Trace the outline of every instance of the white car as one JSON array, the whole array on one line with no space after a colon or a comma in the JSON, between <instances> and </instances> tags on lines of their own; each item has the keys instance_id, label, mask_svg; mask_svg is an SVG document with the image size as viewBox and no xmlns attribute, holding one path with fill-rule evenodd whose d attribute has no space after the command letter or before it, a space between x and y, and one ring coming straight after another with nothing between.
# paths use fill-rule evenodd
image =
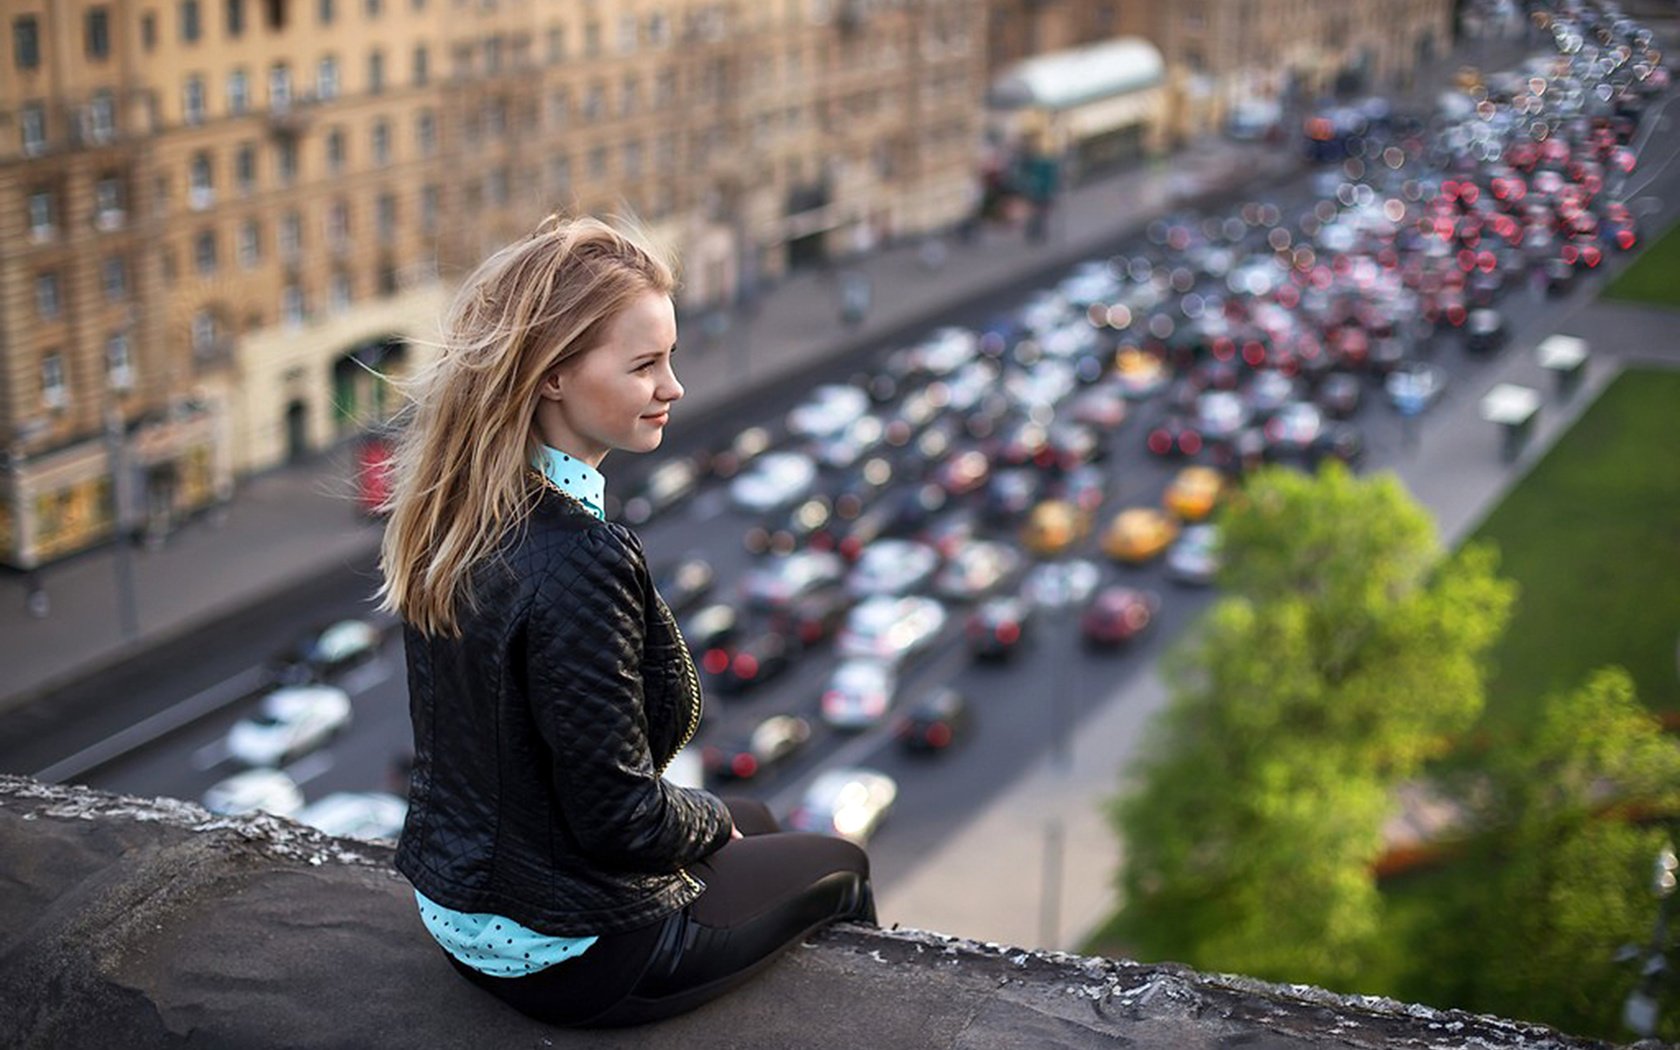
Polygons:
<instances>
[{"instance_id":1,"label":"white car","mask_svg":"<svg viewBox=\"0 0 1680 1050\"><path fill-rule=\"evenodd\" d=\"M816 388L808 400L791 410L787 417L787 427L793 435L803 437L824 437L838 432L866 413L869 406L869 398L866 392L856 387L842 384L826 384Z\"/></svg>"},{"instance_id":2,"label":"white car","mask_svg":"<svg viewBox=\"0 0 1680 1050\"><path fill-rule=\"evenodd\" d=\"M805 550L783 555L772 555L750 569L743 575L740 585L741 594L749 603L761 607L782 607L809 593L840 582L845 572L845 563L840 555L825 551Z\"/></svg>"},{"instance_id":3,"label":"white car","mask_svg":"<svg viewBox=\"0 0 1680 1050\"><path fill-rule=\"evenodd\" d=\"M897 674L891 665L872 659L845 660L838 666L821 695L820 708L823 721L838 729L860 730L880 723L891 708L897 686Z\"/></svg>"},{"instance_id":4,"label":"white car","mask_svg":"<svg viewBox=\"0 0 1680 1050\"><path fill-rule=\"evenodd\" d=\"M406 800L386 792L337 792L326 796L304 807L294 818L331 836L368 840L395 840L401 832L408 808Z\"/></svg>"},{"instance_id":5,"label":"white car","mask_svg":"<svg viewBox=\"0 0 1680 1050\"><path fill-rule=\"evenodd\" d=\"M304 798L296 782L287 774L279 770L258 768L245 771L220 781L207 790L201 802L211 813L223 816L235 816L264 812L283 817L293 817L304 808Z\"/></svg>"},{"instance_id":6,"label":"white car","mask_svg":"<svg viewBox=\"0 0 1680 1050\"><path fill-rule=\"evenodd\" d=\"M933 586L936 594L949 600L971 600L989 594L1017 572L1023 561L1021 554L1011 545L991 540L978 540L963 544L936 576Z\"/></svg>"},{"instance_id":7,"label":"white car","mask_svg":"<svg viewBox=\"0 0 1680 1050\"><path fill-rule=\"evenodd\" d=\"M847 576L846 585L849 592L857 596L867 596L906 593L926 582L939 567L940 557L935 549L925 544L905 539L878 539L867 545Z\"/></svg>"},{"instance_id":8,"label":"white car","mask_svg":"<svg viewBox=\"0 0 1680 1050\"><path fill-rule=\"evenodd\" d=\"M939 376L947 375L972 361L978 353L978 336L971 330L955 326L944 326L935 331L911 352L912 360L920 370Z\"/></svg>"},{"instance_id":9,"label":"white car","mask_svg":"<svg viewBox=\"0 0 1680 1050\"><path fill-rule=\"evenodd\" d=\"M931 598L912 596L895 597L882 595L864 599L851 610L837 641L837 649L842 656L879 659L894 664L901 663L906 657L932 644L946 621L947 614L942 604Z\"/></svg>"},{"instance_id":10,"label":"white car","mask_svg":"<svg viewBox=\"0 0 1680 1050\"><path fill-rule=\"evenodd\" d=\"M854 767L836 769L822 773L810 784L800 804L788 817L788 825L795 830L828 834L845 838L862 845L873 835L892 808L898 789L895 781L885 774L871 769Z\"/></svg>"},{"instance_id":11,"label":"white car","mask_svg":"<svg viewBox=\"0 0 1680 1050\"><path fill-rule=\"evenodd\" d=\"M1094 593L1101 578L1101 569L1093 562L1086 559L1072 559L1061 562L1047 562L1039 565L1030 571L1022 586L1022 594L1038 607L1054 609L1083 605Z\"/></svg>"},{"instance_id":12,"label":"white car","mask_svg":"<svg viewBox=\"0 0 1680 1050\"><path fill-rule=\"evenodd\" d=\"M1203 523L1187 527L1167 553L1166 570L1169 577L1179 583L1201 586L1213 583L1221 564L1218 546L1218 529L1216 525Z\"/></svg>"},{"instance_id":13,"label":"white car","mask_svg":"<svg viewBox=\"0 0 1680 1050\"><path fill-rule=\"evenodd\" d=\"M351 698L343 689L325 685L281 687L263 697L257 714L239 721L230 729L227 741L228 751L233 758L249 766L277 767L314 749L345 728L351 721Z\"/></svg>"},{"instance_id":14,"label":"white car","mask_svg":"<svg viewBox=\"0 0 1680 1050\"><path fill-rule=\"evenodd\" d=\"M1120 291L1121 283L1107 259L1091 259L1078 264L1057 286L1058 292L1072 304L1081 307L1109 299Z\"/></svg>"},{"instance_id":15,"label":"white car","mask_svg":"<svg viewBox=\"0 0 1680 1050\"><path fill-rule=\"evenodd\" d=\"M809 492L817 477L817 467L809 456L790 452L771 452L758 457L746 470L731 481L729 492L731 500L739 507L752 511L765 512L794 503Z\"/></svg>"}]
</instances>

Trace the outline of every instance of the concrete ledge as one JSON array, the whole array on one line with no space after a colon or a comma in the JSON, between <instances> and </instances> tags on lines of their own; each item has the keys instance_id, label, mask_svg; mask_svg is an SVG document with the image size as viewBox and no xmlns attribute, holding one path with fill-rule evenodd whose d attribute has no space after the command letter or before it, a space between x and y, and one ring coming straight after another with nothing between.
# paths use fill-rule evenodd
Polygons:
<instances>
[{"instance_id":1,"label":"concrete ledge","mask_svg":"<svg viewBox=\"0 0 1680 1050\"><path fill-rule=\"evenodd\" d=\"M214 818L196 805L168 799L143 800L0 776L0 1045L11 1047L351 1047L480 1046L708 1048L753 1047L850 1050L1132 1047L1586 1048L1606 1045L1499 1019L1156 965L1014 949L917 931L838 926L794 949L746 989L694 1013L654 1027L620 1032L574 1032L534 1024L458 979L420 927L407 885L390 867L390 847L328 838L286 820Z\"/></svg>"}]
</instances>

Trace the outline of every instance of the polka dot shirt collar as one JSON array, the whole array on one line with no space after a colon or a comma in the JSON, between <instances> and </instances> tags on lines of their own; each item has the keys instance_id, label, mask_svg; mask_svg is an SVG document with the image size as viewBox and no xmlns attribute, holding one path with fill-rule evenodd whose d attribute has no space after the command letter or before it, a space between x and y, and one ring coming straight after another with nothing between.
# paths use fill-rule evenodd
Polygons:
<instances>
[{"instance_id":1,"label":"polka dot shirt collar","mask_svg":"<svg viewBox=\"0 0 1680 1050\"><path fill-rule=\"evenodd\" d=\"M535 465L563 491L583 502L598 514L603 514L604 502L605 478L599 471L578 459L544 444L540 448Z\"/></svg>"}]
</instances>

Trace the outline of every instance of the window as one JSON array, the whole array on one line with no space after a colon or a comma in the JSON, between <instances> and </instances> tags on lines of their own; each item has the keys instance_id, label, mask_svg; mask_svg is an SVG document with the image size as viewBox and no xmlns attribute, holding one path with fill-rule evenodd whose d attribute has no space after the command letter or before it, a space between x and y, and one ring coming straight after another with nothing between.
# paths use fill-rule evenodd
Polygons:
<instances>
[{"instance_id":1,"label":"window","mask_svg":"<svg viewBox=\"0 0 1680 1050\"><path fill-rule=\"evenodd\" d=\"M379 196L377 204L377 225L379 237L382 243L388 244L395 239L397 227L397 202L394 194L386 193Z\"/></svg>"},{"instance_id":2,"label":"window","mask_svg":"<svg viewBox=\"0 0 1680 1050\"><path fill-rule=\"evenodd\" d=\"M372 145L374 162L376 166L385 166L389 164L391 159L391 138L389 121L382 119L375 121L372 130Z\"/></svg>"},{"instance_id":3,"label":"window","mask_svg":"<svg viewBox=\"0 0 1680 1050\"><path fill-rule=\"evenodd\" d=\"M671 105L676 97L677 87L677 73L675 69L666 69L659 73L656 82L654 106L659 109L664 109Z\"/></svg>"},{"instance_id":4,"label":"window","mask_svg":"<svg viewBox=\"0 0 1680 1050\"><path fill-rule=\"evenodd\" d=\"M39 317L44 320L56 320L60 315L62 307L57 273L50 272L37 275L35 282L36 307Z\"/></svg>"},{"instance_id":5,"label":"window","mask_svg":"<svg viewBox=\"0 0 1680 1050\"><path fill-rule=\"evenodd\" d=\"M584 100L582 110L585 121L596 122L603 116L605 107L605 86L597 83L590 86Z\"/></svg>"},{"instance_id":6,"label":"window","mask_svg":"<svg viewBox=\"0 0 1680 1050\"><path fill-rule=\"evenodd\" d=\"M151 199L153 206L154 216L160 217L168 213L170 202L171 186L169 177L162 173L158 173L153 176Z\"/></svg>"},{"instance_id":7,"label":"window","mask_svg":"<svg viewBox=\"0 0 1680 1050\"><path fill-rule=\"evenodd\" d=\"M335 20L335 0L318 0L318 23L323 26L329 25Z\"/></svg>"},{"instance_id":8,"label":"window","mask_svg":"<svg viewBox=\"0 0 1680 1050\"><path fill-rule=\"evenodd\" d=\"M562 27L552 26L546 30L547 61L551 64L556 64L563 61L565 49L564 31Z\"/></svg>"},{"instance_id":9,"label":"window","mask_svg":"<svg viewBox=\"0 0 1680 1050\"><path fill-rule=\"evenodd\" d=\"M417 120L416 136L421 154L425 157L432 157L436 152L437 145L436 122L435 115L429 110L424 110L419 113Z\"/></svg>"},{"instance_id":10,"label":"window","mask_svg":"<svg viewBox=\"0 0 1680 1050\"><path fill-rule=\"evenodd\" d=\"M93 7L86 12L84 22L84 41L87 57L92 60L101 61L109 57L110 49L109 14L106 7Z\"/></svg>"},{"instance_id":11,"label":"window","mask_svg":"<svg viewBox=\"0 0 1680 1050\"><path fill-rule=\"evenodd\" d=\"M22 108L20 118L20 126L22 141L22 149L26 156L36 156L46 149L46 123L44 106L40 103L26 103Z\"/></svg>"},{"instance_id":12,"label":"window","mask_svg":"<svg viewBox=\"0 0 1680 1050\"><path fill-rule=\"evenodd\" d=\"M225 0L225 19L227 35L231 38L237 38L243 35L245 27L245 0Z\"/></svg>"},{"instance_id":13,"label":"window","mask_svg":"<svg viewBox=\"0 0 1680 1050\"><path fill-rule=\"evenodd\" d=\"M16 17L13 21L14 59L17 68L24 71L33 70L39 67L40 61L39 27L34 15Z\"/></svg>"},{"instance_id":14,"label":"window","mask_svg":"<svg viewBox=\"0 0 1680 1050\"><path fill-rule=\"evenodd\" d=\"M568 121L570 104L569 92L563 87L558 87L551 90L546 97L545 106L545 117L547 126L551 129L559 129L565 127Z\"/></svg>"},{"instance_id":15,"label":"window","mask_svg":"<svg viewBox=\"0 0 1680 1050\"><path fill-rule=\"evenodd\" d=\"M590 178L598 180L606 177L608 164L608 156L606 147L598 146L590 150L588 164Z\"/></svg>"},{"instance_id":16,"label":"window","mask_svg":"<svg viewBox=\"0 0 1680 1050\"><path fill-rule=\"evenodd\" d=\"M368 76L367 91L372 94L380 94L385 88L384 56L382 52L377 50L370 53L368 60Z\"/></svg>"},{"instance_id":17,"label":"window","mask_svg":"<svg viewBox=\"0 0 1680 1050\"><path fill-rule=\"evenodd\" d=\"M213 231L202 231L196 235L194 243L194 257L196 270L200 276L212 276L217 270L217 250L216 239Z\"/></svg>"},{"instance_id":18,"label":"window","mask_svg":"<svg viewBox=\"0 0 1680 1050\"><path fill-rule=\"evenodd\" d=\"M350 214L348 204L342 201L336 201L330 207L328 213L327 236L329 244L332 248L341 250L347 246L350 234Z\"/></svg>"},{"instance_id":19,"label":"window","mask_svg":"<svg viewBox=\"0 0 1680 1050\"><path fill-rule=\"evenodd\" d=\"M633 75L626 75L623 80L622 87L622 114L627 117L635 113L640 107L640 79Z\"/></svg>"},{"instance_id":20,"label":"window","mask_svg":"<svg viewBox=\"0 0 1680 1050\"><path fill-rule=\"evenodd\" d=\"M191 346L195 358L202 361L214 358L219 352L219 329L214 314L208 310L199 310L193 316L191 323Z\"/></svg>"},{"instance_id":21,"label":"window","mask_svg":"<svg viewBox=\"0 0 1680 1050\"><path fill-rule=\"evenodd\" d=\"M113 303L121 301L126 298L128 289L126 261L121 255L106 256L101 262L100 269L101 287L106 300Z\"/></svg>"},{"instance_id":22,"label":"window","mask_svg":"<svg viewBox=\"0 0 1680 1050\"><path fill-rule=\"evenodd\" d=\"M28 216L31 238L37 241L43 241L51 238L55 231L53 198L50 190L38 189L30 192L28 199Z\"/></svg>"},{"instance_id":23,"label":"window","mask_svg":"<svg viewBox=\"0 0 1680 1050\"><path fill-rule=\"evenodd\" d=\"M197 124L203 121L205 113L205 101L203 80L198 74L188 76L183 88L183 121L188 124Z\"/></svg>"},{"instance_id":24,"label":"window","mask_svg":"<svg viewBox=\"0 0 1680 1050\"><path fill-rule=\"evenodd\" d=\"M180 35L183 43L196 43L201 35L200 10L198 0L180 0L179 5Z\"/></svg>"},{"instance_id":25,"label":"window","mask_svg":"<svg viewBox=\"0 0 1680 1050\"><path fill-rule=\"evenodd\" d=\"M189 207L195 210L203 210L214 203L214 191L212 161L208 152L200 151L192 156L189 166Z\"/></svg>"},{"instance_id":26,"label":"window","mask_svg":"<svg viewBox=\"0 0 1680 1050\"><path fill-rule=\"evenodd\" d=\"M637 20L634 14L626 14L620 15L618 30L618 49L621 54L629 54L634 52L637 45L638 29Z\"/></svg>"},{"instance_id":27,"label":"window","mask_svg":"<svg viewBox=\"0 0 1680 1050\"><path fill-rule=\"evenodd\" d=\"M241 69L236 69L229 74L227 84L227 108L230 115L237 116L244 114L249 109L249 88L247 73Z\"/></svg>"},{"instance_id":28,"label":"window","mask_svg":"<svg viewBox=\"0 0 1680 1050\"><path fill-rule=\"evenodd\" d=\"M347 272L340 270L332 275L329 286L329 311L333 313L342 313L348 309L352 301L352 288L351 277Z\"/></svg>"},{"instance_id":29,"label":"window","mask_svg":"<svg viewBox=\"0 0 1680 1050\"><path fill-rule=\"evenodd\" d=\"M421 226L422 232L429 235L435 233L437 229L439 206L439 191L436 185L427 185L422 188L421 195Z\"/></svg>"},{"instance_id":30,"label":"window","mask_svg":"<svg viewBox=\"0 0 1680 1050\"><path fill-rule=\"evenodd\" d=\"M492 171L488 179L488 195L493 205L498 206L504 206L508 203L509 193L509 177L507 168L499 167Z\"/></svg>"},{"instance_id":31,"label":"window","mask_svg":"<svg viewBox=\"0 0 1680 1050\"><path fill-rule=\"evenodd\" d=\"M640 142L632 141L624 146L623 160L625 177L629 179L641 178L642 173L642 166L643 148Z\"/></svg>"},{"instance_id":32,"label":"window","mask_svg":"<svg viewBox=\"0 0 1680 1050\"><path fill-rule=\"evenodd\" d=\"M46 407L56 410L65 408L68 404L68 395L63 356L56 352L52 352L43 356L41 369L42 397L43 403Z\"/></svg>"},{"instance_id":33,"label":"window","mask_svg":"<svg viewBox=\"0 0 1680 1050\"><path fill-rule=\"evenodd\" d=\"M126 392L133 387L133 373L131 355L127 335L122 332L112 333L107 339L105 346L105 358L107 381L111 388L120 392Z\"/></svg>"},{"instance_id":34,"label":"window","mask_svg":"<svg viewBox=\"0 0 1680 1050\"><path fill-rule=\"evenodd\" d=\"M342 173L345 163L345 138L342 130L338 128L332 128L325 137L325 148L327 168L330 174L336 175Z\"/></svg>"},{"instance_id":35,"label":"window","mask_svg":"<svg viewBox=\"0 0 1680 1050\"><path fill-rule=\"evenodd\" d=\"M261 241L260 226L255 219L247 219L240 225L237 236L237 253L239 265L247 270L257 267L261 261Z\"/></svg>"},{"instance_id":36,"label":"window","mask_svg":"<svg viewBox=\"0 0 1680 1050\"><path fill-rule=\"evenodd\" d=\"M365 14L370 18L376 18L381 14L382 8L382 4L381 0L364 0Z\"/></svg>"},{"instance_id":37,"label":"window","mask_svg":"<svg viewBox=\"0 0 1680 1050\"><path fill-rule=\"evenodd\" d=\"M550 157L549 166L549 172L550 194L557 196L563 195L569 190L571 179L571 169L569 156L562 154Z\"/></svg>"},{"instance_id":38,"label":"window","mask_svg":"<svg viewBox=\"0 0 1680 1050\"><path fill-rule=\"evenodd\" d=\"M283 112L289 108L291 101L291 81L289 67L284 63L275 63L270 69L268 78L269 104L272 110Z\"/></svg>"},{"instance_id":39,"label":"window","mask_svg":"<svg viewBox=\"0 0 1680 1050\"><path fill-rule=\"evenodd\" d=\"M248 194L254 191L256 183L256 146L251 143L242 143L236 153L236 187L241 194Z\"/></svg>"},{"instance_id":40,"label":"window","mask_svg":"<svg viewBox=\"0 0 1680 1050\"><path fill-rule=\"evenodd\" d=\"M423 45L418 45L414 48L412 62L412 81L414 86L423 86L427 84L429 79L429 52L427 47Z\"/></svg>"},{"instance_id":41,"label":"window","mask_svg":"<svg viewBox=\"0 0 1680 1050\"><path fill-rule=\"evenodd\" d=\"M288 138L277 142L276 147L276 164L278 180L282 186L290 186L295 182L298 168L297 144Z\"/></svg>"},{"instance_id":42,"label":"window","mask_svg":"<svg viewBox=\"0 0 1680 1050\"><path fill-rule=\"evenodd\" d=\"M671 38L669 21L661 12L654 12L649 18L647 30L647 38L654 47L664 47L669 44Z\"/></svg>"},{"instance_id":43,"label":"window","mask_svg":"<svg viewBox=\"0 0 1680 1050\"><path fill-rule=\"evenodd\" d=\"M316 82L316 93L318 100L325 102L336 99L339 93L339 77L336 59L332 56L328 56L321 59L318 64Z\"/></svg>"},{"instance_id":44,"label":"window","mask_svg":"<svg viewBox=\"0 0 1680 1050\"><path fill-rule=\"evenodd\" d=\"M302 326L306 317L306 304L303 291L297 284L288 284L282 291L281 315L282 321L287 327L294 328Z\"/></svg>"},{"instance_id":45,"label":"window","mask_svg":"<svg viewBox=\"0 0 1680 1050\"><path fill-rule=\"evenodd\" d=\"M599 57L601 50L601 28L598 22L588 22L585 27L584 53L586 58L594 58Z\"/></svg>"},{"instance_id":46,"label":"window","mask_svg":"<svg viewBox=\"0 0 1680 1050\"><path fill-rule=\"evenodd\" d=\"M300 216L294 211L286 213L280 220L278 233L279 253L285 262L295 262L299 258L302 248L302 224Z\"/></svg>"},{"instance_id":47,"label":"window","mask_svg":"<svg viewBox=\"0 0 1680 1050\"><path fill-rule=\"evenodd\" d=\"M656 145L655 164L660 172L668 174L675 171L677 162L677 138L675 133L666 133L661 135Z\"/></svg>"},{"instance_id":48,"label":"window","mask_svg":"<svg viewBox=\"0 0 1680 1050\"><path fill-rule=\"evenodd\" d=\"M484 112L484 122L488 133L492 136L499 136L505 131L507 123L506 116L507 112L505 100L497 99L486 104Z\"/></svg>"},{"instance_id":49,"label":"window","mask_svg":"<svg viewBox=\"0 0 1680 1050\"><path fill-rule=\"evenodd\" d=\"M155 48L157 39L156 18L154 14L148 12L141 17L140 23L142 47L145 51L150 52Z\"/></svg>"},{"instance_id":50,"label":"window","mask_svg":"<svg viewBox=\"0 0 1680 1050\"><path fill-rule=\"evenodd\" d=\"M121 227L125 218L121 179L115 175L104 175L95 182L95 224L101 231L111 231Z\"/></svg>"},{"instance_id":51,"label":"window","mask_svg":"<svg viewBox=\"0 0 1680 1050\"><path fill-rule=\"evenodd\" d=\"M473 48L467 44L457 44L453 50L453 76L460 79L468 77L472 74L473 60Z\"/></svg>"},{"instance_id":52,"label":"window","mask_svg":"<svg viewBox=\"0 0 1680 1050\"><path fill-rule=\"evenodd\" d=\"M502 63L502 42L500 37L492 36L484 41L485 60L487 73L493 75L500 72Z\"/></svg>"}]
</instances>

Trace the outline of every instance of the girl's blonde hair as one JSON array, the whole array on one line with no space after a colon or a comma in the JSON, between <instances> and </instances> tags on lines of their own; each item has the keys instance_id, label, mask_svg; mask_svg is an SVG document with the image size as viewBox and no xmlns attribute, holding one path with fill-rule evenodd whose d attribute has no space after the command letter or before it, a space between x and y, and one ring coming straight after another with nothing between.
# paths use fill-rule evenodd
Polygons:
<instances>
[{"instance_id":1,"label":"girl's blonde hair","mask_svg":"<svg viewBox=\"0 0 1680 1050\"><path fill-rule=\"evenodd\" d=\"M670 296L675 288L674 263L629 222L550 216L529 236L494 253L465 280L444 317L442 353L412 381L395 452L392 490L384 508L390 515L382 545L379 605L426 633L456 635L459 601L471 602L470 575L530 513L538 496L526 474L540 445L533 426L542 379L558 365L601 344L611 322L635 300L649 292Z\"/></svg>"}]
</instances>

